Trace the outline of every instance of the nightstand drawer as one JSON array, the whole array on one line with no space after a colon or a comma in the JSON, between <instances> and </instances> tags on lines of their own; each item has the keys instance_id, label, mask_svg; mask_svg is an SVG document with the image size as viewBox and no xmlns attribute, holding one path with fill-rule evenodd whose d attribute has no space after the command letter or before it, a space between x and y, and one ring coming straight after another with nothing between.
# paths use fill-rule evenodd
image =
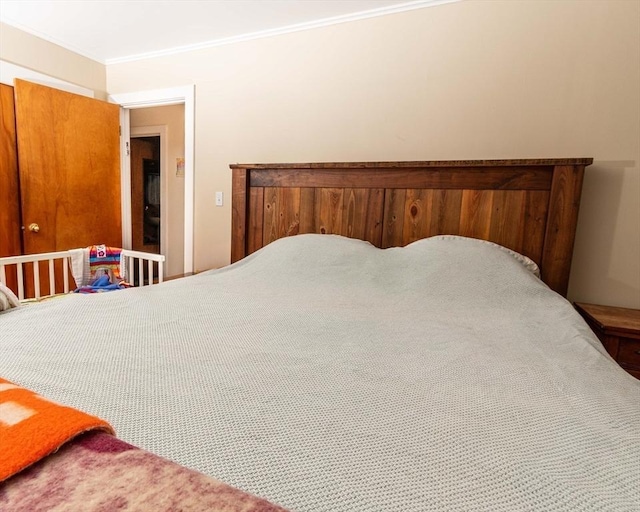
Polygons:
<instances>
[{"instance_id":1,"label":"nightstand drawer","mask_svg":"<svg viewBox=\"0 0 640 512\"><path fill-rule=\"evenodd\" d=\"M617 359L619 363L640 369L640 339L634 339L621 337L619 339L619 343Z\"/></svg>"}]
</instances>

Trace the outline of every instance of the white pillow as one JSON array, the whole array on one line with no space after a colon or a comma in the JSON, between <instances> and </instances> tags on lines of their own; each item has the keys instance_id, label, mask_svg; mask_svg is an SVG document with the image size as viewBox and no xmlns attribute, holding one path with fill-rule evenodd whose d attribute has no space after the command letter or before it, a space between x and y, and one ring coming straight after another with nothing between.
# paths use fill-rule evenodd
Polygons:
<instances>
[{"instance_id":1,"label":"white pillow","mask_svg":"<svg viewBox=\"0 0 640 512\"><path fill-rule=\"evenodd\" d=\"M4 311L14 307L18 307L20 304L19 300L12 290L2 283L0 283L0 311Z\"/></svg>"}]
</instances>

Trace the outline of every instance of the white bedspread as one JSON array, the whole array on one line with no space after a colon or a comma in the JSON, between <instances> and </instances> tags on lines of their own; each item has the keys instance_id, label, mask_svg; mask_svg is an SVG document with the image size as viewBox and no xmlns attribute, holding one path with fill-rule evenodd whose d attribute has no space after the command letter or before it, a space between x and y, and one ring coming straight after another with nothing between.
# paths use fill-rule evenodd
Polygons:
<instances>
[{"instance_id":1,"label":"white bedspread","mask_svg":"<svg viewBox=\"0 0 640 512\"><path fill-rule=\"evenodd\" d=\"M419 241L404 248L379 250L367 243L333 236L307 235L281 239L233 266L152 287L54 300L0 314L0 375L55 400L86 410L111 422L122 439L297 511L640 511L640 383L617 366L568 302L554 293L507 251L482 242L456 237L441 237Z\"/></svg>"}]
</instances>

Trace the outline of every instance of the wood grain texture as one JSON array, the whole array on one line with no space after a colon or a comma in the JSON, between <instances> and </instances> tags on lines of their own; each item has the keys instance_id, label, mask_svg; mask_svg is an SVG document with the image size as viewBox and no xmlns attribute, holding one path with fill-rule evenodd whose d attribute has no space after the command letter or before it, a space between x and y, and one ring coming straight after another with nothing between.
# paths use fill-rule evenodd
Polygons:
<instances>
[{"instance_id":1,"label":"wood grain texture","mask_svg":"<svg viewBox=\"0 0 640 512\"><path fill-rule=\"evenodd\" d=\"M258 239L265 245L278 238L303 233L330 233L366 240L381 248L403 246L425 237L443 234L461 235L492 241L528 256L540 265L545 281L555 290L565 295L569 271L584 166L591 163L591 159L546 159L538 160L427 162L420 168L420 162L373 162L298 164L232 164L234 178L245 190L236 192L252 204L245 207L255 219L242 219L243 225L238 225L239 216L234 216L232 232L241 236L231 242L240 257L259 249ZM257 240L248 247L246 238Z\"/></svg>"},{"instance_id":2,"label":"wood grain texture","mask_svg":"<svg viewBox=\"0 0 640 512\"><path fill-rule=\"evenodd\" d=\"M263 240L264 245L283 237L299 234L300 192L300 188L277 188L273 187L264 189L264 217Z\"/></svg>"},{"instance_id":3,"label":"wood grain texture","mask_svg":"<svg viewBox=\"0 0 640 512\"><path fill-rule=\"evenodd\" d=\"M489 190L463 190L460 218L460 229L458 234L464 236L488 240L490 231L493 199L493 193Z\"/></svg>"},{"instance_id":4,"label":"wood grain texture","mask_svg":"<svg viewBox=\"0 0 640 512\"><path fill-rule=\"evenodd\" d=\"M11 256L21 254L21 228L18 166L13 88L0 83L0 202L1 206L0 211L0 256Z\"/></svg>"},{"instance_id":5,"label":"wood grain texture","mask_svg":"<svg viewBox=\"0 0 640 512\"><path fill-rule=\"evenodd\" d=\"M247 226L247 203L249 199L257 197L249 194L247 188L247 171L244 169L236 169L232 175L232 229L231 252L231 263L238 261L247 255L247 249L246 242L248 238L253 238L253 245L257 236L256 231L256 220L252 218ZM255 251L260 247L252 245ZM251 234L247 234L247 229L251 230ZM251 211L255 211L254 207Z\"/></svg>"},{"instance_id":6,"label":"wood grain texture","mask_svg":"<svg viewBox=\"0 0 640 512\"><path fill-rule=\"evenodd\" d=\"M359 189L349 188L345 190L343 198L343 225L340 234L352 238L364 240L369 242L376 246L380 246L382 238L383 225L384 189Z\"/></svg>"},{"instance_id":7,"label":"wood grain texture","mask_svg":"<svg viewBox=\"0 0 640 512\"><path fill-rule=\"evenodd\" d=\"M120 157L119 134L119 106L20 80L15 80L15 106L22 216L23 224L28 227L32 222L39 225L39 232L23 230L23 249L25 254L58 251L101 243L116 247L122 247ZM41 294L49 293L48 268L40 267ZM30 294L31 276L27 270L25 288ZM55 288L62 290L61 274Z\"/></svg>"},{"instance_id":8,"label":"wood grain texture","mask_svg":"<svg viewBox=\"0 0 640 512\"><path fill-rule=\"evenodd\" d=\"M396 168L348 169L358 171L345 174L342 170L333 168L302 169L258 169L251 171L252 186L270 187L361 188L398 188L402 189L413 188L450 188L526 190L549 190L551 181L550 166L536 168L516 167L506 170L498 167L480 168L471 167L454 169L448 168Z\"/></svg>"},{"instance_id":9,"label":"wood grain texture","mask_svg":"<svg viewBox=\"0 0 640 512\"><path fill-rule=\"evenodd\" d=\"M425 189L407 189L405 197L403 227L403 243L408 244L423 238L428 237L431 230L431 222L433 203L433 190Z\"/></svg>"},{"instance_id":10,"label":"wood grain texture","mask_svg":"<svg viewBox=\"0 0 640 512\"><path fill-rule=\"evenodd\" d=\"M493 191L491 219L488 238L496 243L522 253L524 232L526 195L526 191L508 191L499 190Z\"/></svg>"},{"instance_id":11,"label":"wood grain texture","mask_svg":"<svg viewBox=\"0 0 640 512\"><path fill-rule=\"evenodd\" d=\"M116 247L122 246L119 126L119 106L112 104L19 80L15 82L17 136L23 224L38 223L41 231L35 233L25 230L23 244L26 254L63 250L100 243Z\"/></svg>"},{"instance_id":12,"label":"wood grain texture","mask_svg":"<svg viewBox=\"0 0 640 512\"><path fill-rule=\"evenodd\" d=\"M18 167L14 105L14 92L12 87L0 83L0 233L0 256L13 256L22 254L20 197L18 173ZM17 277L9 273L7 277L7 286L17 293Z\"/></svg>"},{"instance_id":13,"label":"wood grain texture","mask_svg":"<svg viewBox=\"0 0 640 512\"><path fill-rule=\"evenodd\" d=\"M263 234L264 212L264 188L258 188L254 187L249 190L250 197L248 207L250 208L248 220L250 224L247 239L247 249L249 255L263 246Z\"/></svg>"},{"instance_id":14,"label":"wood grain texture","mask_svg":"<svg viewBox=\"0 0 640 512\"><path fill-rule=\"evenodd\" d=\"M459 233L462 199L463 190L433 190L432 214L430 231L428 236L432 236L440 234L447 235L454 235Z\"/></svg>"},{"instance_id":15,"label":"wood grain texture","mask_svg":"<svg viewBox=\"0 0 640 512\"><path fill-rule=\"evenodd\" d=\"M527 191L525 200L524 225L522 240L522 253L526 255L536 262L541 262L543 250L548 208L550 195L548 191Z\"/></svg>"},{"instance_id":16,"label":"wood grain texture","mask_svg":"<svg viewBox=\"0 0 640 512\"><path fill-rule=\"evenodd\" d=\"M544 247L540 264L541 268L542 278L550 287L562 295L566 296L568 285L570 269L584 173L584 166L562 165L554 168L553 177L553 184L550 192L548 216L545 231Z\"/></svg>"},{"instance_id":17,"label":"wood grain texture","mask_svg":"<svg viewBox=\"0 0 640 512\"><path fill-rule=\"evenodd\" d=\"M366 240L379 246L381 238L384 190L380 189L365 189L270 187L252 187L250 194L254 202L262 204L262 226L258 230L262 235L262 246L282 237L305 233L334 234ZM253 243L249 249L252 253L257 244Z\"/></svg>"},{"instance_id":18,"label":"wood grain texture","mask_svg":"<svg viewBox=\"0 0 640 512\"><path fill-rule=\"evenodd\" d=\"M277 239L277 212L278 188L271 187L267 187L263 189L264 191L263 239L263 245L266 245L272 241Z\"/></svg>"},{"instance_id":19,"label":"wood grain texture","mask_svg":"<svg viewBox=\"0 0 640 512\"><path fill-rule=\"evenodd\" d=\"M342 209L344 189L336 188L317 188L315 191L315 219L316 221L315 232L322 234L339 234L342 226Z\"/></svg>"},{"instance_id":20,"label":"wood grain texture","mask_svg":"<svg viewBox=\"0 0 640 512\"><path fill-rule=\"evenodd\" d=\"M614 334L631 335L640 338L640 310L610 306L584 303L575 303L575 307L583 316L587 317L597 324L599 328L608 334L616 333Z\"/></svg>"},{"instance_id":21,"label":"wood grain texture","mask_svg":"<svg viewBox=\"0 0 640 512\"><path fill-rule=\"evenodd\" d=\"M581 303L575 303L576 309L583 317L600 340L607 351L618 363L622 368L635 377L640 379L640 310L600 305Z\"/></svg>"},{"instance_id":22,"label":"wood grain texture","mask_svg":"<svg viewBox=\"0 0 640 512\"><path fill-rule=\"evenodd\" d=\"M315 212L315 189L306 187L300 189L300 234L311 233L316 233Z\"/></svg>"},{"instance_id":23,"label":"wood grain texture","mask_svg":"<svg viewBox=\"0 0 640 512\"><path fill-rule=\"evenodd\" d=\"M530 159L493 159L471 160L423 161L398 161L376 162L327 162L305 163L270 163L230 164L230 169L245 169L249 170L264 169L270 170L279 169L336 169L340 170L375 169L430 168L491 167L529 167L569 165L581 165L586 166L593 163L593 158L584 157L578 158Z\"/></svg>"},{"instance_id":24,"label":"wood grain texture","mask_svg":"<svg viewBox=\"0 0 640 512\"><path fill-rule=\"evenodd\" d=\"M387 189L385 192L384 215L383 219L382 248L386 248L406 245L404 242L404 220L405 218L404 211L406 200L407 190L403 189Z\"/></svg>"}]
</instances>

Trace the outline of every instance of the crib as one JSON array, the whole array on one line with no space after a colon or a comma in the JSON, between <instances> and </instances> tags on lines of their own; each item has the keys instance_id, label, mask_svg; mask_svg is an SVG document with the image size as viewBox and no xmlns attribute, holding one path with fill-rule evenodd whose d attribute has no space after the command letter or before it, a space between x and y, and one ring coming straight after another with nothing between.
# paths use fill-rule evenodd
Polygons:
<instances>
[{"instance_id":1,"label":"crib","mask_svg":"<svg viewBox=\"0 0 640 512\"><path fill-rule=\"evenodd\" d=\"M59 251L54 252L4 257L0 257L0 282L13 290L19 300L23 301L32 299L39 300L61 293L68 293L73 285L73 280L70 274L71 251ZM137 276L136 279L131 278L128 283L134 286L146 286L163 282L163 267L165 259L164 255L124 249L120 253L127 258L127 269L130 276ZM157 280L153 278L157 274Z\"/></svg>"}]
</instances>

